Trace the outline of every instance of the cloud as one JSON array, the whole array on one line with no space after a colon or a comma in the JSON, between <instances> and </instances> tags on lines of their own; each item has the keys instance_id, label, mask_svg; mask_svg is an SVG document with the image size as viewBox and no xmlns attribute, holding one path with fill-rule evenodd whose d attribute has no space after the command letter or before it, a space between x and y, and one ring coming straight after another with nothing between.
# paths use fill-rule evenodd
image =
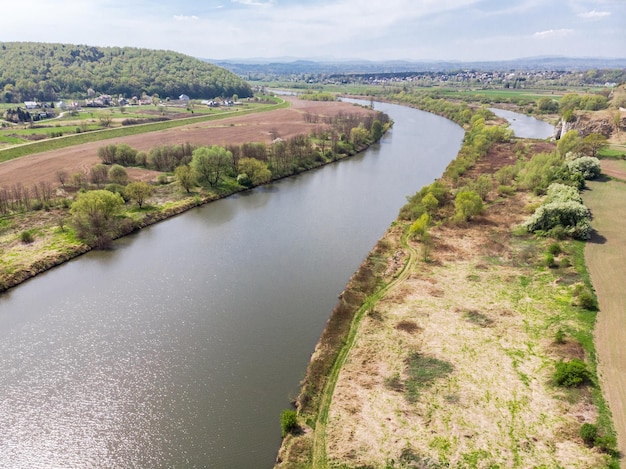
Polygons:
<instances>
[{"instance_id":1,"label":"cloud","mask_svg":"<svg viewBox=\"0 0 626 469\"><path fill-rule=\"evenodd\" d=\"M189 16L185 15L174 15L173 18L177 21L195 21L199 20L199 17L194 15Z\"/></svg>"},{"instance_id":2,"label":"cloud","mask_svg":"<svg viewBox=\"0 0 626 469\"><path fill-rule=\"evenodd\" d=\"M607 11L598 11L594 9L594 10L589 11L580 13L577 15L582 18L589 19L596 19L606 17L611 15L611 12Z\"/></svg>"},{"instance_id":3,"label":"cloud","mask_svg":"<svg viewBox=\"0 0 626 469\"><path fill-rule=\"evenodd\" d=\"M563 28L556 30L552 29L544 31L533 33L533 37L541 39L547 39L552 38L563 37L573 33L572 29Z\"/></svg>"},{"instance_id":4,"label":"cloud","mask_svg":"<svg viewBox=\"0 0 626 469\"><path fill-rule=\"evenodd\" d=\"M275 0L259 1L261 0L231 0L231 2L248 6L252 6L267 7L272 6L275 4Z\"/></svg>"}]
</instances>

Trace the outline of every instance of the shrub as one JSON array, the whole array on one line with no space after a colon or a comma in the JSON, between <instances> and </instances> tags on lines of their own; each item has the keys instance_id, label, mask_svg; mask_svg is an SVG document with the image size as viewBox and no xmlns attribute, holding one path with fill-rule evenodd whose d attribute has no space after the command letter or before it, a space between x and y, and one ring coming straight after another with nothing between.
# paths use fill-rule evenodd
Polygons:
<instances>
[{"instance_id":1,"label":"shrub","mask_svg":"<svg viewBox=\"0 0 626 469\"><path fill-rule=\"evenodd\" d=\"M579 431L580 436L583 440L586 445L590 447L594 446L595 442L598 437L598 430L597 425L588 423L584 423L581 427Z\"/></svg>"},{"instance_id":2,"label":"shrub","mask_svg":"<svg viewBox=\"0 0 626 469\"><path fill-rule=\"evenodd\" d=\"M108 171L108 178L111 182L116 184L125 185L128 181L128 175L126 169L122 166L118 164L114 164Z\"/></svg>"},{"instance_id":3,"label":"shrub","mask_svg":"<svg viewBox=\"0 0 626 469\"><path fill-rule=\"evenodd\" d=\"M546 197L544 201L544 204L555 202L566 202L571 201L576 202L582 204L583 202L581 195L580 197L579 191L575 187L558 183L552 183L548 188Z\"/></svg>"},{"instance_id":4,"label":"shrub","mask_svg":"<svg viewBox=\"0 0 626 469\"><path fill-rule=\"evenodd\" d=\"M464 222L483 212L483 202L480 196L475 191L460 191L455 198L455 220L459 222Z\"/></svg>"},{"instance_id":5,"label":"shrub","mask_svg":"<svg viewBox=\"0 0 626 469\"><path fill-rule=\"evenodd\" d=\"M594 157L584 156L573 160L566 163L568 168L571 173L576 174L581 174L585 180L593 179L599 176L601 172L601 169L599 159Z\"/></svg>"},{"instance_id":6,"label":"shrub","mask_svg":"<svg viewBox=\"0 0 626 469\"><path fill-rule=\"evenodd\" d=\"M554 260L554 255L548 252L544 254L543 259L543 263L546 267L551 268L552 268L556 267L555 258Z\"/></svg>"},{"instance_id":7,"label":"shrub","mask_svg":"<svg viewBox=\"0 0 626 469\"><path fill-rule=\"evenodd\" d=\"M565 387L576 387L588 383L590 380L590 374L584 362L579 359L573 359L567 362L561 361L556 364L554 379L557 385Z\"/></svg>"},{"instance_id":8,"label":"shrub","mask_svg":"<svg viewBox=\"0 0 626 469\"><path fill-rule=\"evenodd\" d=\"M515 189L511 186L505 185L499 185L497 189L498 194L502 196L509 196L515 193Z\"/></svg>"},{"instance_id":9,"label":"shrub","mask_svg":"<svg viewBox=\"0 0 626 469\"><path fill-rule=\"evenodd\" d=\"M290 409L286 409L281 414L281 434L283 438L288 434L294 432L298 428L297 417L297 411Z\"/></svg>"},{"instance_id":10,"label":"shrub","mask_svg":"<svg viewBox=\"0 0 626 469\"><path fill-rule=\"evenodd\" d=\"M614 453L617 448L617 441L615 436L611 435L602 435L604 436L599 436L595 439L594 443L597 448L604 452L609 453Z\"/></svg>"},{"instance_id":11,"label":"shrub","mask_svg":"<svg viewBox=\"0 0 626 469\"><path fill-rule=\"evenodd\" d=\"M587 289L582 290L577 297L577 302L579 306L590 311L596 311L598 308L597 301L595 296L592 292Z\"/></svg>"},{"instance_id":12,"label":"shrub","mask_svg":"<svg viewBox=\"0 0 626 469\"><path fill-rule=\"evenodd\" d=\"M554 342L557 344L564 344L566 335L564 331L562 329L558 329L554 337Z\"/></svg>"},{"instance_id":13,"label":"shrub","mask_svg":"<svg viewBox=\"0 0 626 469\"><path fill-rule=\"evenodd\" d=\"M561 247L559 243L553 243L549 245L548 250L549 253L555 256L557 256L562 252Z\"/></svg>"},{"instance_id":14,"label":"shrub","mask_svg":"<svg viewBox=\"0 0 626 469\"><path fill-rule=\"evenodd\" d=\"M590 212L588 208L582 204L572 201L567 202L554 202L542 205L535 212L523 225L530 232L535 232L539 231L548 232L559 226L563 227L565 234L577 239L590 239L591 235ZM560 239L559 235L554 237Z\"/></svg>"},{"instance_id":15,"label":"shrub","mask_svg":"<svg viewBox=\"0 0 626 469\"><path fill-rule=\"evenodd\" d=\"M518 166L508 165L499 169L495 174L495 178L498 183L502 185L507 185L511 183L517 176L519 170Z\"/></svg>"},{"instance_id":16,"label":"shrub","mask_svg":"<svg viewBox=\"0 0 626 469\"><path fill-rule=\"evenodd\" d=\"M20 241L25 244L30 244L34 241L34 237L31 231L25 230L27 231L22 231L20 234Z\"/></svg>"},{"instance_id":17,"label":"shrub","mask_svg":"<svg viewBox=\"0 0 626 469\"><path fill-rule=\"evenodd\" d=\"M424 213L412 224L409 230L410 236L413 238L421 238L427 233L428 227L430 221L430 217L428 213Z\"/></svg>"}]
</instances>

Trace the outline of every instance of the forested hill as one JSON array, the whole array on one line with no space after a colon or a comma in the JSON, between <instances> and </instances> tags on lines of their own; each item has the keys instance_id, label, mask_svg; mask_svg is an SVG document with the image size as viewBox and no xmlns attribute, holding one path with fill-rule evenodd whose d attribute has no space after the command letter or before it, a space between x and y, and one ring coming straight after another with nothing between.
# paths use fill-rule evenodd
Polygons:
<instances>
[{"instance_id":1,"label":"forested hill","mask_svg":"<svg viewBox=\"0 0 626 469\"><path fill-rule=\"evenodd\" d=\"M18 42L0 43L0 102L20 102L30 100L49 101L61 98L82 98L87 96L89 90L98 93L127 97L156 94L162 98L179 96L185 94L192 98L230 97L236 94L241 98L253 95L250 86L235 74L219 67L186 55L170 51L133 48L97 47L82 45Z\"/></svg>"}]
</instances>

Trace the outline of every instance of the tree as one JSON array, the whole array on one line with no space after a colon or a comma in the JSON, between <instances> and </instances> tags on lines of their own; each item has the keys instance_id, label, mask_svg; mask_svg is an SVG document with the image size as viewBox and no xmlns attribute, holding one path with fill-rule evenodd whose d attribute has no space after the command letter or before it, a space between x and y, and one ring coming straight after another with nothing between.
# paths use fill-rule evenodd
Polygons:
<instances>
[{"instance_id":1,"label":"tree","mask_svg":"<svg viewBox=\"0 0 626 469\"><path fill-rule=\"evenodd\" d=\"M103 164L96 164L91 168L90 173L90 179L91 183L96 185L96 186L100 187L107 182L108 176L108 167Z\"/></svg>"},{"instance_id":2,"label":"tree","mask_svg":"<svg viewBox=\"0 0 626 469\"><path fill-rule=\"evenodd\" d=\"M557 101L551 98L546 97L542 97L538 102L538 108L541 112L550 113L554 113L559 111L559 105Z\"/></svg>"},{"instance_id":3,"label":"tree","mask_svg":"<svg viewBox=\"0 0 626 469\"><path fill-rule=\"evenodd\" d=\"M61 170L57 170L56 175L62 187L64 188L68 178L68 174L67 171L60 169Z\"/></svg>"},{"instance_id":4,"label":"tree","mask_svg":"<svg viewBox=\"0 0 626 469\"><path fill-rule=\"evenodd\" d=\"M211 187L215 187L228 169L232 167L232 153L228 151L223 147L215 145L209 147L201 147L193 151L191 166L195 171L200 182L207 182Z\"/></svg>"},{"instance_id":5,"label":"tree","mask_svg":"<svg viewBox=\"0 0 626 469\"><path fill-rule=\"evenodd\" d=\"M375 119L372 125L370 133L372 141L376 142L379 141L383 134L383 127L380 121L381 120Z\"/></svg>"},{"instance_id":6,"label":"tree","mask_svg":"<svg viewBox=\"0 0 626 469\"><path fill-rule=\"evenodd\" d=\"M125 188L125 193L128 199L135 201L140 209L141 209L146 199L152 195L153 191L153 187L145 181L130 182Z\"/></svg>"},{"instance_id":7,"label":"tree","mask_svg":"<svg viewBox=\"0 0 626 469\"><path fill-rule=\"evenodd\" d=\"M439 206L439 202L437 198L430 192L428 192L421 200L421 204L423 205L427 212L427 213L431 213Z\"/></svg>"},{"instance_id":8,"label":"tree","mask_svg":"<svg viewBox=\"0 0 626 469\"><path fill-rule=\"evenodd\" d=\"M350 139L356 148L366 141L368 136L368 132L366 128L361 124L357 127L353 127L350 131Z\"/></svg>"},{"instance_id":9,"label":"tree","mask_svg":"<svg viewBox=\"0 0 626 469\"><path fill-rule=\"evenodd\" d=\"M175 178L181 187L189 194L191 189L196 183L196 175L195 170L188 165L187 164L176 167L174 173Z\"/></svg>"},{"instance_id":10,"label":"tree","mask_svg":"<svg viewBox=\"0 0 626 469\"><path fill-rule=\"evenodd\" d=\"M479 195L473 191L460 191L455 198L455 220L459 222L464 222L483 212L483 202Z\"/></svg>"},{"instance_id":11,"label":"tree","mask_svg":"<svg viewBox=\"0 0 626 469\"><path fill-rule=\"evenodd\" d=\"M72 217L72 223L76 230L78 237L93 246L100 248L107 247L117 234L118 223L115 217L119 212L124 203L121 196L105 190L96 190L79 194L75 202L73 202L70 208L70 213Z\"/></svg>"},{"instance_id":12,"label":"tree","mask_svg":"<svg viewBox=\"0 0 626 469\"><path fill-rule=\"evenodd\" d=\"M97 152L102 161L102 163L111 165L116 163L116 159L117 145L113 144L110 144L103 147L100 147Z\"/></svg>"},{"instance_id":13,"label":"tree","mask_svg":"<svg viewBox=\"0 0 626 469\"><path fill-rule=\"evenodd\" d=\"M119 144L115 151L115 162L122 165L127 166L131 166L136 164L136 158L138 151L127 144Z\"/></svg>"},{"instance_id":14,"label":"tree","mask_svg":"<svg viewBox=\"0 0 626 469\"><path fill-rule=\"evenodd\" d=\"M265 163L254 158L241 158L238 165L240 174L244 174L248 177L250 184L254 186L270 182L272 174Z\"/></svg>"},{"instance_id":15,"label":"tree","mask_svg":"<svg viewBox=\"0 0 626 469\"><path fill-rule=\"evenodd\" d=\"M108 177L111 182L116 184L125 185L128 181L128 175L126 169L122 166L118 164L114 164L108 171Z\"/></svg>"},{"instance_id":16,"label":"tree","mask_svg":"<svg viewBox=\"0 0 626 469\"><path fill-rule=\"evenodd\" d=\"M570 152L575 152L579 150L581 146L582 141L577 130L570 130L562 136L557 144L557 150L559 154L563 157Z\"/></svg>"},{"instance_id":17,"label":"tree","mask_svg":"<svg viewBox=\"0 0 626 469\"><path fill-rule=\"evenodd\" d=\"M590 156L594 158L599 150L607 145L608 139L604 135L597 133L592 133L583 138L582 145L582 150Z\"/></svg>"}]
</instances>

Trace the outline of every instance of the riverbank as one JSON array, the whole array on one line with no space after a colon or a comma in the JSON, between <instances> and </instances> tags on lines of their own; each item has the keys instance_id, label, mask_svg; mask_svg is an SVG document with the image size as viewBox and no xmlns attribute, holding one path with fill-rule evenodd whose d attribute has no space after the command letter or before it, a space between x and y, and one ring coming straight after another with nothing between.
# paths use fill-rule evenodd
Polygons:
<instances>
[{"instance_id":1,"label":"riverbank","mask_svg":"<svg viewBox=\"0 0 626 469\"><path fill-rule=\"evenodd\" d=\"M3 174L0 178L0 190L4 190L3 195L24 199L16 202L3 198L4 208L15 205L13 210L9 209L0 216L0 292L5 291L41 273L89 251L93 247L78 239L71 228L69 208L76 192L84 189L90 168L99 162L94 143L72 148L62 155L53 152L25 157L2 164ZM269 112L265 115L258 114L226 119L217 128L210 124L215 131L212 136L207 124L194 124L193 128L183 128L184 135L195 142L212 142L229 136L232 128L238 128L238 136L231 141L233 148L236 143L248 144L260 130L288 120L290 124L280 129L281 136L297 135L297 131L316 131L320 119L330 120L340 115L343 119L375 115L371 110L344 103L331 103L301 102L292 97L292 108ZM244 191L249 188L232 181L215 188L193 188L190 193L185 193L170 174L143 168L130 167L128 172L131 179L153 181L161 177L165 183L153 184L154 193L140 209L127 206L116 239L201 205ZM326 143L327 149L314 158L313 153L291 170L272 176L274 181L335 162L364 151L374 140L367 137L355 142L344 142L331 150L331 142ZM114 142L127 144L141 141L140 149L147 151L149 143L179 141L182 135L178 132L166 131L138 140L139 135ZM83 181L81 187L73 187L67 182L52 184L56 174L62 169L68 177L71 168L78 169ZM52 191L53 187L56 191L56 197L48 196L48 201L42 198L40 190ZM31 201L33 192L41 195ZM380 132L385 132L390 126L384 125ZM276 136L280 131L274 128L272 135ZM247 132L243 127L251 127Z\"/></svg>"},{"instance_id":2,"label":"riverbank","mask_svg":"<svg viewBox=\"0 0 626 469\"><path fill-rule=\"evenodd\" d=\"M558 362L583 358L595 370L595 352L592 335L595 314L578 306L575 291L586 284L581 242L535 238L518 229L540 199L528 192L496 184L495 176L501 168L555 147L545 142L539 145L519 140L495 145L468 171L458 178L459 162L451 164L442 179L444 186L457 188L486 176L490 180L484 213L467 223L434 222L427 243L406 237L410 224L399 217L351 280L332 315L314 353L297 402L299 430L284 439L275 467L286 468L355 467L406 467L416 463L431 467L552 467L604 467L613 460L600 448L589 447L578 434L583 424L598 425L601 433L610 437L613 428L599 388L594 385L570 388L555 386L554 371ZM558 252L552 264L544 261L550 249Z\"/></svg>"}]
</instances>

